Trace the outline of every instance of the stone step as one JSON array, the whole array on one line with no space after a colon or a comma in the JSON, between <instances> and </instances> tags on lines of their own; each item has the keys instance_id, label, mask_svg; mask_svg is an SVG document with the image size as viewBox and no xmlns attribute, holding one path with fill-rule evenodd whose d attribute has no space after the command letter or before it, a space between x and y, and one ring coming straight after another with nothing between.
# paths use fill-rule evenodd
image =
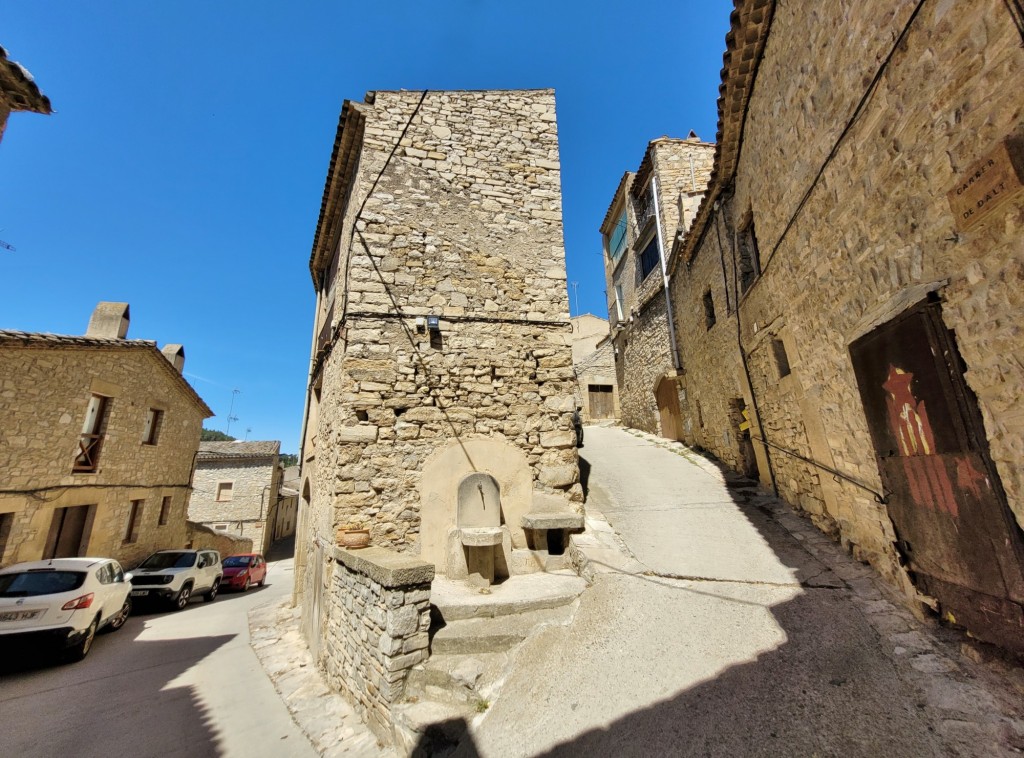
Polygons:
<instances>
[{"instance_id":1,"label":"stone step","mask_svg":"<svg viewBox=\"0 0 1024 758\"><path fill-rule=\"evenodd\" d=\"M511 615L472 618L452 621L434 631L431 642L431 655L461 655L500 652L508 650L522 642L531 633L540 626L552 624L567 624L571 619L575 610L571 604L555 608L543 609Z\"/></svg>"},{"instance_id":2,"label":"stone step","mask_svg":"<svg viewBox=\"0 0 1024 758\"><path fill-rule=\"evenodd\" d=\"M466 583L439 577L434 580L431 591L431 603L446 623L463 619L503 616L570 605L586 589L587 583L573 571L564 570L551 573L536 573L512 577L483 591Z\"/></svg>"}]
</instances>

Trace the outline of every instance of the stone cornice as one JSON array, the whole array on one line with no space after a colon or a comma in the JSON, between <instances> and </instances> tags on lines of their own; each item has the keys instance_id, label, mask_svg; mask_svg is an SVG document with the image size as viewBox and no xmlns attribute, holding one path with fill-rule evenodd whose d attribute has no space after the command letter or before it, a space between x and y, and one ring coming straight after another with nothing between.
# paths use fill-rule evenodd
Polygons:
<instances>
[{"instance_id":1,"label":"stone cornice","mask_svg":"<svg viewBox=\"0 0 1024 758\"><path fill-rule=\"evenodd\" d=\"M697 244L710 220L715 203L724 190L731 184L735 176L741 149L748 105L752 94L758 68L768 36L776 4L775 0L734 0L734 9L730 17L730 29L726 36L726 50L724 54L718 103L718 126L714 163L708 187L689 232L672 247L668 263L668 274L673 275L680 261L689 263L696 253Z\"/></svg>"}]
</instances>

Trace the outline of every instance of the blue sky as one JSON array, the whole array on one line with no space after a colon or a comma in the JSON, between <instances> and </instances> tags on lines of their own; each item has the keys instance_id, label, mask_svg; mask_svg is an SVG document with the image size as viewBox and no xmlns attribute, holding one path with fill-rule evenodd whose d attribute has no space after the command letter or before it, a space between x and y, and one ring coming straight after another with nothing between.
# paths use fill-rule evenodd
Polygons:
<instances>
[{"instance_id":1,"label":"blue sky","mask_svg":"<svg viewBox=\"0 0 1024 758\"><path fill-rule=\"evenodd\" d=\"M374 89L556 88L568 277L578 283L579 311L606 315L599 225L623 171L636 169L648 140L664 135L683 137L693 128L705 140L714 139L719 73L731 2L643 0L624 2L441 0L437 2L94 2L84 3L5 0L0 7L0 46L30 70L55 107L53 116L13 113L0 149L0 238L18 248L15 253L0 249L0 328L82 334L98 300L128 301L133 315L129 337L185 344L187 376L217 415L205 424L224 431L233 389L237 389L231 434L252 439L281 439L283 451L297 451L308 363L314 296L307 265L341 102Z\"/></svg>"}]
</instances>

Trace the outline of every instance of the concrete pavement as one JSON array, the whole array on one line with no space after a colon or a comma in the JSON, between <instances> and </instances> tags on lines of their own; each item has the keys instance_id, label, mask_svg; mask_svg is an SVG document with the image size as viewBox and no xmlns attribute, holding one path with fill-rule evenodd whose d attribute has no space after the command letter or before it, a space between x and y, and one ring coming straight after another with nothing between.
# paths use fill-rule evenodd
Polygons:
<instances>
[{"instance_id":1,"label":"concrete pavement","mask_svg":"<svg viewBox=\"0 0 1024 758\"><path fill-rule=\"evenodd\" d=\"M183 611L133 615L117 633L98 636L89 657L74 665L39 666L38 661L8 662L0 674L1 754L12 756L168 756L303 757L317 754L291 717L250 646L247 610L290 594L292 585L291 560L269 564L267 585L244 594L222 594L212 604L196 599Z\"/></svg>"},{"instance_id":2,"label":"concrete pavement","mask_svg":"<svg viewBox=\"0 0 1024 758\"><path fill-rule=\"evenodd\" d=\"M573 625L548 628L522 645L499 697L476 723L456 754L493 756L812 755L1013 755L1024 746L1024 722L1019 695L989 669L960 657L956 640L937 627L922 624L885 597L868 568L857 563L786 506L751 489L730 489L716 466L677 445L617 429L588 427L582 455L589 467L589 510L603 512L633 556L597 567L595 585L585 594Z\"/></svg>"}]
</instances>

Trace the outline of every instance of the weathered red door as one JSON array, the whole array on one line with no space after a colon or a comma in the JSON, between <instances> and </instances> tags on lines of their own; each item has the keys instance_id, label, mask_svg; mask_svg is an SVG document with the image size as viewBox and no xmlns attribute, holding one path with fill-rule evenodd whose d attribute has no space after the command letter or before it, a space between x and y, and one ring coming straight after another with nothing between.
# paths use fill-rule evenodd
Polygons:
<instances>
[{"instance_id":1,"label":"weathered red door","mask_svg":"<svg viewBox=\"0 0 1024 758\"><path fill-rule=\"evenodd\" d=\"M969 629L976 637L1024 653L1024 538L1006 504L1005 495L989 453L976 398L964 382L962 362L951 333L944 327L938 303L923 303L852 343L850 351L883 482L889 493L887 507L898 537L897 546L917 587L940 602L942 615Z\"/></svg>"}]
</instances>

